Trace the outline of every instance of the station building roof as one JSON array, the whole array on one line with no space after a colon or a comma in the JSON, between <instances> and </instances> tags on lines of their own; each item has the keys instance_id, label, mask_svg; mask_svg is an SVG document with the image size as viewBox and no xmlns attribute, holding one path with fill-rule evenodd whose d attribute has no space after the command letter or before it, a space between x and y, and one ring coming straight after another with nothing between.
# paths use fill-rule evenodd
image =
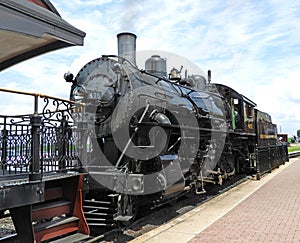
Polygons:
<instances>
[{"instance_id":1,"label":"station building roof","mask_svg":"<svg viewBox=\"0 0 300 243\"><path fill-rule=\"evenodd\" d=\"M0 71L13 65L28 59L47 52L70 46L79 45L83 45L83 41L85 36L84 32L76 28L61 18L59 13L49 0L0 0Z\"/></svg>"}]
</instances>

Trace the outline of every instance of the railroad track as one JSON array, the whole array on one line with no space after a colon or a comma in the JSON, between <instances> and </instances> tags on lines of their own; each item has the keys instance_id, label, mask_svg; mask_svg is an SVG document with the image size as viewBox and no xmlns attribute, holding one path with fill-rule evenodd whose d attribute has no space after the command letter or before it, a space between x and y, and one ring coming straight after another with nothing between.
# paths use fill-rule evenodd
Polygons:
<instances>
[{"instance_id":1,"label":"railroad track","mask_svg":"<svg viewBox=\"0 0 300 243\"><path fill-rule=\"evenodd\" d=\"M289 158L299 157L300 155L300 151L295 151L297 152L293 152L289 153Z\"/></svg>"}]
</instances>

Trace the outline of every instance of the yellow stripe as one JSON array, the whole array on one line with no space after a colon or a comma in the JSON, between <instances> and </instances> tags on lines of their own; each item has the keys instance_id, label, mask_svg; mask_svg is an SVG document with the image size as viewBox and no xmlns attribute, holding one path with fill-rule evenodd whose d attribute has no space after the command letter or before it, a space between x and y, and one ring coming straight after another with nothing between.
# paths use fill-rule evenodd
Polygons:
<instances>
[{"instance_id":1,"label":"yellow stripe","mask_svg":"<svg viewBox=\"0 0 300 243\"><path fill-rule=\"evenodd\" d=\"M263 139L276 139L276 136L274 135L260 134L260 138Z\"/></svg>"}]
</instances>

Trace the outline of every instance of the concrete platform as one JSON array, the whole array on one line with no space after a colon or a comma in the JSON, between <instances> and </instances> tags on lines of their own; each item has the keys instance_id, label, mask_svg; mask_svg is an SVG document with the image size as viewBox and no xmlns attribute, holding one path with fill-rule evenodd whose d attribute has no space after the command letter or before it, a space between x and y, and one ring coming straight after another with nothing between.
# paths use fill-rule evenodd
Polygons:
<instances>
[{"instance_id":1,"label":"concrete platform","mask_svg":"<svg viewBox=\"0 0 300 243\"><path fill-rule=\"evenodd\" d=\"M138 243L145 242L149 243L162 242L166 243L170 242L175 243L190 242L188 243L206 242L300 242L300 158L294 158L284 165L261 178L261 181L253 180L249 180L179 217L129 242Z\"/></svg>"}]
</instances>

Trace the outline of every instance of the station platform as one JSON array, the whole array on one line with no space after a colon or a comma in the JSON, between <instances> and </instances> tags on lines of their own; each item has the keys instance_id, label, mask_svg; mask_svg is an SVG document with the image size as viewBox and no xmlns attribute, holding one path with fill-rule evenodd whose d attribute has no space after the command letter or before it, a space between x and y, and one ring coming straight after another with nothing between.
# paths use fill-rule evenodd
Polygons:
<instances>
[{"instance_id":1,"label":"station platform","mask_svg":"<svg viewBox=\"0 0 300 243\"><path fill-rule=\"evenodd\" d=\"M217 197L157 228L129 242L138 243L144 242L149 243L169 243L180 243L187 242L192 243L205 242L209 243L214 242L286 242L300 242L300 158L293 158L288 162L262 177L261 180L248 180Z\"/></svg>"}]
</instances>

